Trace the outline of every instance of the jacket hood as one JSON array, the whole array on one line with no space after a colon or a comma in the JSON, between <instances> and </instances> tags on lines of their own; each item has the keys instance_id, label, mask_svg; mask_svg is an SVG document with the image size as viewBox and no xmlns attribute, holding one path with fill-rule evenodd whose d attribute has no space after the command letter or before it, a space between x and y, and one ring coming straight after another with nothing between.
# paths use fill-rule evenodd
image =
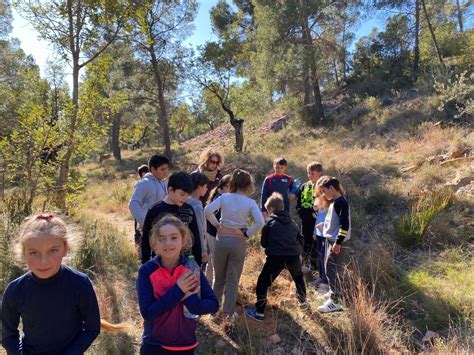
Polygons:
<instances>
[{"instance_id":1,"label":"jacket hood","mask_svg":"<svg viewBox=\"0 0 474 355\"><path fill-rule=\"evenodd\" d=\"M149 172L150 173L146 173L143 177L142 180L158 180L153 174Z\"/></svg>"},{"instance_id":2,"label":"jacket hood","mask_svg":"<svg viewBox=\"0 0 474 355\"><path fill-rule=\"evenodd\" d=\"M273 212L270 216L271 219L276 220L283 224L288 224L292 222L292 220L290 214L286 211L282 210L278 210L280 211Z\"/></svg>"}]
</instances>

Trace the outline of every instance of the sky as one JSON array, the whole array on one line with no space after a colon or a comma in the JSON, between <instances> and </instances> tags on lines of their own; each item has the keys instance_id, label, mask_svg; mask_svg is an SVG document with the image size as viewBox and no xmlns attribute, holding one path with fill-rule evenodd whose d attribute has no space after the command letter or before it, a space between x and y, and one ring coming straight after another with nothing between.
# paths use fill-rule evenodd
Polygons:
<instances>
[{"instance_id":1,"label":"sky","mask_svg":"<svg viewBox=\"0 0 474 355\"><path fill-rule=\"evenodd\" d=\"M13 30L11 36L19 39L21 43L21 48L28 54L32 55L39 66L41 71L41 74L44 78L47 65L46 65L48 58L53 60L54 56L53 47L46 41L39 39L37 33L32 26L13 9ZM195 21L195 29L192 35L185 42L194 46L198 46L216 38L211 29L210 16L210 10L219 0L205 0L200 3L198 12ZM356 30L356 38L369 34L373 27L381 27L383 20L378 17L372 17L361 24ZM71 85L71 73L68 67L67 71L66 81Z\"/></svg>"}]
</instances>

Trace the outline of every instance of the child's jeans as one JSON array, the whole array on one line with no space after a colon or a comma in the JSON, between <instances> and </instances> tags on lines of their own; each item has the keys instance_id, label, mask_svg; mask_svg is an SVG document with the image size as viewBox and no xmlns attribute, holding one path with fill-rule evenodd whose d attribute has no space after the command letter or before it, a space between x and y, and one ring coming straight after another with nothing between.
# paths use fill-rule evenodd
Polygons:
<instances>
[{"instance_id":1,"label":"child's jeans","mask_svg":"<svg viewBox=\"0 0 474 355\"><path fill-rule=\"evenodd\" d=\"M289 271L291 276L295 283L297 291L297 295L299 302L306 302L306 288L303 274L301 268L301 264L299 256L267 256L266 261L260 274L257 281L256 294L257 298L256 307L257 312L263 314L265 310L267 302L267 292L269 287L271 286L273 282L285 268Z\"/></svg>"},{"instance_id":2,"label":"child's jeans","mask_svg":"<svg viewBox=\"0 0 474 355\"><path fill-rule=\"evenodd\" d=\"M314 242L314 252L317 254L318 264L319 277L323 280L323 283L328 283L325 267L326 247L326 239L321 236L317 236L316 240Z\"/></svg>"},{"instance_id":3,"label":"child's jeans","mask_svg":"<svg viewBox=\"0 0 474 355\"><path fill-rule=\"evenodd\" d=\"M341 266L341 262L344 260L347 248L342 246L339 254L332 253L332 248L335 242L331 242L325 237L326 251L325 268L326 274L331 292L331 298L335 303L339 303L341 297L340 280L341 275L340 273L342 269Z\"/></svg>"},{"instance_id":4,"label":"child's jeans","mask_svg":"<svg viewBox=\"0 0 474 355\"><path fill-rule=\"evenodd\" d=\"M313 246L313 234L315 222L315 219L312 219L308 221L302 221L301 232L304 238L304 247L303 245L304 253L304 259L303 263L305 264L309 262L314 270L317 268L317 263L316 254L312 252Z\"/></svg>"}]
</instances>

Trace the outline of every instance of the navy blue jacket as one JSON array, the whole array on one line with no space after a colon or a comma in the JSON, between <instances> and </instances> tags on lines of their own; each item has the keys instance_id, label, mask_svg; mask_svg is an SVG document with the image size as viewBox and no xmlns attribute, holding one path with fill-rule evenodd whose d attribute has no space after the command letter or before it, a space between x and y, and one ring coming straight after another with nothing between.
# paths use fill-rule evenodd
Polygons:
<instances>
[{"instance_id":1,"label":"navy blue jacket","mask_svg":"<svg viewBox=\"0 0 474 355\"><path fill-rule=\"evenodd\" d=\"M47 279L39 279L29 272L11 282L7 287L3 296L1 317L2 321L2 345L7 350L7 354L35 354L62 355L83 354L100 332L100 315L96 296L90 280L86 275L62 264L59 273ZM19 328L20 317L22 322L24 335L20 339Z\"/></svg>"},{"instance_id":2,"label":"navy blue jacket","mask_svg":"<svg viewBox=\"0 0 474 355\"><path fill-rule=\"evenodd\" d=\"M200 272L200 298L196 293L183 300L184 294L176 282L186 270L186 257L181 256L178 265L172 270L163 267L159 257L155 257L141 266L139 270L137 282L137 292L140 311L144 320L144 327L143 342L152 345L157 345L176 350L188 350L198 346L195 334L197 324L196 320L184 317L183 310L184 304L192 314L202 315L217 312L219 307L218 301L204 274Z\"/></svg>"},{"instance_id":3,"label":"navy blue jacket","mask_svg":"<svg viewBox=\"0 0 474 355\"><path fill-rule=\"evenodd\" d=\"M273 174L266 177L264 181L262 186L261 199L261 211L266 212L265 204L268 198L275 192L282 194L284 201L284 207L285 211L290 211L290 204L288 196L290 191L293 186L293 178L290 176L285 174L281 175Z\"/></svg>"}]
</instances>

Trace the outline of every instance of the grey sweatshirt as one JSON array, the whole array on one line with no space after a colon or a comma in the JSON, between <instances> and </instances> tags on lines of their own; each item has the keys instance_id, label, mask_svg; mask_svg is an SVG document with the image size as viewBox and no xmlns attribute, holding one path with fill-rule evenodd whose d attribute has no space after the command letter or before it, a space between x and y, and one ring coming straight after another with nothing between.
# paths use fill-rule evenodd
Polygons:
<instances>
[{"instance_id":1,"label":"grey sweatshirt","mask_svg":"<svg viewBox=\"0 0 474 355\"><path fill-rule=\"evenodd\" d=\"M140 226L143 226L145 218L147 212L154 204L163 200L167 193L167 182L164 180L159 180L150 173L148 173L135 185L135 190L129 202L129 209L134 218L136 219Z\"/></svg>"}]
</instances>

